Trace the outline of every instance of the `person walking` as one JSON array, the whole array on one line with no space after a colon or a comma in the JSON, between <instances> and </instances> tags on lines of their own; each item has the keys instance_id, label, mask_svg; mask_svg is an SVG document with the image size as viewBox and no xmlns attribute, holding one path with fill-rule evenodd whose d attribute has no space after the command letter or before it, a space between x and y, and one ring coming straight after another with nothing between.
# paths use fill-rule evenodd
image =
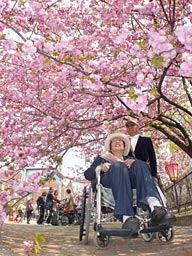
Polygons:
<instances>
[{"instance_id":1,"label":"person walking","mask_svg":"<svg viewBox=\"0 0 192 256\"><path fill-rule=\"evenodd\" d=\"M37 224L43 224L44 220L45 209L45 205L47 192L46 191L42 192L42 195L38 197L37 202L36 200L38 212L39 213L39 217L37 221Z\"/></svg>"},{"instance_id":2,"label":"person walking","mask_svg":"<svg viewBox=\"0 0 192 256\"><path fill-rule=\"evenodd\" d=\"M52 217L53 209L53 198L54 200L53 192L53 188L51 187L50 186L49 191L46 197L46 204L45 202L46 213L47 215L45 221L45 225L49 225L51 221Z\"/></svg>"},{"instance_id":3,"label":"person walking","mask_svg":"<svg viewBox=\"0 0 192 256\"><path fill-rule=\"evenodd\" d=\"M54 225L59 225L59 209L61 201L61 200L58 199L58 190L54 190L53 197L53 206L52 217L51 224Z\"/></svg>"},{"instance_id":4,"label":"person walking","mask_svg":"<svg viewBox=\"0 0 192 256\"><path fill-rule=\"evenodd\" d=\"M21 202L18 207L17 209L18 215L17 223L18 221L18 223L22 223L23 221L26 208L23 202Z\"/></svg>"},{"instance_id":5,"label":"person walking","mask_svg":"<svg viewBox=\"0 0 192 256\"><path fill-rule=\"evenodd\" d=\"M32 200L30 199L28 199L26 205L26 210L27 220L27 224L30 224L30 222L32 215L33 209Z\"/></svg>"}]
</instances>

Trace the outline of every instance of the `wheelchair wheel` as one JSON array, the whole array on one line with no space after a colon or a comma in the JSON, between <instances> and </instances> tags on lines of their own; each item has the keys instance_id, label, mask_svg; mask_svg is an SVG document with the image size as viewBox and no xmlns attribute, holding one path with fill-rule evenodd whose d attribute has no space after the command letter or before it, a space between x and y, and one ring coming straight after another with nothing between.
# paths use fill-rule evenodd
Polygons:
<instances>
[{"instance_id":1,"label":"wheelchair wheel","mask_svg":"<svg viewBox=\"0 0 192 256\"><path fill-rule=\"evenodd\" d=\"M84 233L85 229L84 231L85 218L86 202L86 187L84 187L82 198L81 209L80 225L80 228L79 239L81 242L84 235Z\"/></svg>"},{"instance_id":2,"label":"wheelchair wheel","mask_svg":"<svg viewBox=\"0 0 192 256\"><path fill-rule=\"evenodd\" d=\"M151 242L155 237L155 233L142 233L141 235L144 241L147 242Z\"/></svg>"},{"instance_id":3,"label":"wheelchair wheel","mask_svg":"<svg viewBox=\"0 0 192 256\"><path fill-rule=\"evenodd\" d=\"M158 232L156 234L156 239L157 239L159 243L164 244L170 243L173 240L174 236L174 231L173 227L168 227L170 228L166 228L164 231Z\"/></svg>"},{"instance_id":4,"label":"wheelchair wheel","mask_svg":"<svg viewBox=\"0 0 192 256\"><path fill-rule=\"evenodd\" d=\"M110 236L108 235L104 235L100 234L98 237L97 233L95 233L94 240L94 244L101 249L104 249L108 247L110 243Z\"/></svg>"},{"instance_id":5,"label":"wheelchair wheel","mask_svg":"<svg viewBox=\"0 0 192 256\"><path fill-rule=\"evenodd\" d=\"M88 193L88 201L86 207L86 212L85 216L86 220L85 233L85 242L86 246L88 244L89 230L91 218L91 203L92 193L91 193L92 191L90 186Z\"/></svg>"},{"instance_id":6,"label":"wheelchair wheel","mask_svg":"<svg viewBox=\"0 0 192 256\"><path fill-rule=\"evenodd\" d=\"M151 232L147 233L141 233L141 236L145 242L151 242L155 237L155 233ZM142 225L143 228L146 228L150 225L148 223L144 223L146 224Z\"/></svg>"}]
</instances>

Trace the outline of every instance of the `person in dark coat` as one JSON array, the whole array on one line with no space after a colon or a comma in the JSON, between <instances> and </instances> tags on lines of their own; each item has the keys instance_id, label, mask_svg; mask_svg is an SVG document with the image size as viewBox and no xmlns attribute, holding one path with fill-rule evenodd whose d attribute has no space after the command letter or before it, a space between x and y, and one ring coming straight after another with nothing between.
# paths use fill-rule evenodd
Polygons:
<instances>
[{"instance_id":1,"label":"person in dark coat","mask_svg":"<svg viewBox=\"0 0 192 256\"><path fill-rule=\"evenodd\" d=\"M32 215L33 209L32 200L28 199L30 200L27 200L26 207L27 223L28 224L30 224L30 222Z\"/></svg>"},{"instance_id":2,"label":"person in dark coat","mask_svg":"<svg viewBox=\"0 0 192 256\"><path fill-rule=\"evenodd\" d=\"M129 135L131 145L130 149L128 153L128 156L136 158L141 160L145 162L149 165L151 173L156 183L158 182L157 166L157 162L156 155L152 141L150 137L143 136L139 134L140 128L138 124L135 120L130 119L126 122L126 126L128 137Z\"/></svg>"},{"instance_id":3,"label":"person in dark coat","mask_svg":"<svg viewBox=\"0 0 192 256\"><path fill-rule=\"evenodd\" d=\"M92 181L97 178L97 173L101 171L101 183L104 187L111 188L114 197L115 203L114 216L121 221L124 222L123 228L129 228L129 218L134 217L135 213L133 206L133 195L132 188L136 188L137 194L137 206L139 207L148 206L151 212L151 219L154 224L169 224L175 221L175 216L168 211L161 203L161 199L150 171L149 166L145 162L138 159L134 159L127 156L130 149L130 143L127 135L120 133L114 133L109 135L105 141L105 153L96 157L94 161L88 169L84 173L85 178Z\"/></svg>"},{"instance_id":4,"label":"person in dark coat","mask_svg":"<svg viewBox=\"0 0 192 256\"><path fill-rule=\"evenodd\" d=\"M39 213L39 217L37 221L37 224L42 224L44 222L45 206L47 192L45 191L43 191L41 196L39 196L36 202L37 204L37 208Z\"/></svg>"},{"instance_id":5,"label":"person in dark coat","mask_svg":"<svg viewBox=\"0 0 192 256\"><path fill-rule=\"evenodd\" d=\"M46 201L45 205L46 211L47 216L45 221L45 225L49 225L51 222L53 210L53 198L54 200L53 192L53 188L51 187L50 186L49 191L47 194Z\"/></svg>"}]
</instances>

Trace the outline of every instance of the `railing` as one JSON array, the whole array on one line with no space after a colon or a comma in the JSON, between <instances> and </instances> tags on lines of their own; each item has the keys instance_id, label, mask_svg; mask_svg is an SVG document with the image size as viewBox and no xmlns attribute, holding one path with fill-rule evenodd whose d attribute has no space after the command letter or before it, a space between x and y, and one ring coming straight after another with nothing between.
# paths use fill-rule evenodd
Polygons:
<instances>
[{"instance_id":1,"label":"railing","mask_svg":"<svg viewBox=\"0 0 192 256\"><path fill-rule=\"evenodd\" d=\"M179 211L187 211L191 209L192 209L192 172L191 172L182 178L174 184L164 189L165 196L167 200L167 204L169 209ZM176 197L176 193L177 191L178 201L177 203Z\"/></svg>"}]
</instances>

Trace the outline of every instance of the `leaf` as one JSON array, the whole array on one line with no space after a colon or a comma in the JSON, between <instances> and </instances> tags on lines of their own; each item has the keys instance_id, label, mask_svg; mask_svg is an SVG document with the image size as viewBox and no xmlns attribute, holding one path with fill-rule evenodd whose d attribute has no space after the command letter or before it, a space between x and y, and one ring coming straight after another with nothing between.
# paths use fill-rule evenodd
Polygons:
<instances>
[{"instance_id":1,"label":"leaf","mask_svg":"<svg viewBox=\"0 0 192 256\"><path fill-rule=\"evenodd\" d=\"M55 162L57 162L57 164L61 164L62 162L62 157L60 156L56 156L54 159Z\"/></svg>"},{"instance_id":2,"label":"leaf","mask_svg":"<svg viewBox=\"0 0 192 256\"><path fill-rule=\"evenodd\" d=\"M170 143L170 151L173 152L177 151L178 150L178 146L176 144Z\"/></svg>"},{"instance_id":3,"label":"leaf","mask_svg":"<svg viewBox=\"0 0 192 256\"><path fill-rule=\"evenodd\" d=\"M161 56L156 56L152 58L151 63L155 68L161 68L163 65L164 58Z\"/></svg>"},{"instance_id":4,"label":"leaf","mask_svg":"<svg viewBox=\"0 0 192 256\"><path fill-rule=\"evenodd\" d=\"M41 179L38 183L39 186L44 185L46 185L44 184L48 181L45 179Z\"/></svg>"},{"instance_id":5,"label":"leaf","mask_svg":"<svg viewBox=\"0 0 192 256\"><path fill-rule=\"evenodd\" d=\"M40 251L40 247L37 245L35 245L34 248L35 253L38 254Z\"/></svg>"},{"instance_id":6,"label":"leaf","mask_svg":"<svg viewBox=\"0 0 192 256\"><path fill-rule=\"evenodd\" d=\"M82 79L86 79L92 83L94 83L94 78L93 78L89 76L83 76Z\"/></svg>"},{"instance_id":7,"label":"leaf","mask_svg":"<svg viewBox=\"0 0 192 256\"><path fill-rule=\"evenodd\" d=\"M133 87L131 87L129 92L129 96L132 100L136 100L138 97L139 96L135 94L135 91Z\"/></svg>"},{"instance_id":8,"label":"leaf","mask_svg":"<svg viewBox=\"0 0 192 256\"><path fill-rule=\"evenodd\" d=\"M156 23L155 26L155 28L160 28L160 24L158 23Z\"/></svg>"},{"instance_id":9,"label":"leaf","mask_svg":"<svg viewBox=\"0 0 192 256\"><path fill-rule=\"evenodd\" d=\"M37 234L36 238L39 243L44 242L45 242L45 238L43 233L37 233Z\"/></svg>"},{"instance_id":10,"label":"leaf","mask_svg":"<svg viewBox=\"0 0 192 256\"><path fill-rule=\"evenodd\" d=\"M140 46L138 47L144 48L146 46L146 42L148 42L144 39L141 39L138 44Z\"/></svg>"}]
</instances>

